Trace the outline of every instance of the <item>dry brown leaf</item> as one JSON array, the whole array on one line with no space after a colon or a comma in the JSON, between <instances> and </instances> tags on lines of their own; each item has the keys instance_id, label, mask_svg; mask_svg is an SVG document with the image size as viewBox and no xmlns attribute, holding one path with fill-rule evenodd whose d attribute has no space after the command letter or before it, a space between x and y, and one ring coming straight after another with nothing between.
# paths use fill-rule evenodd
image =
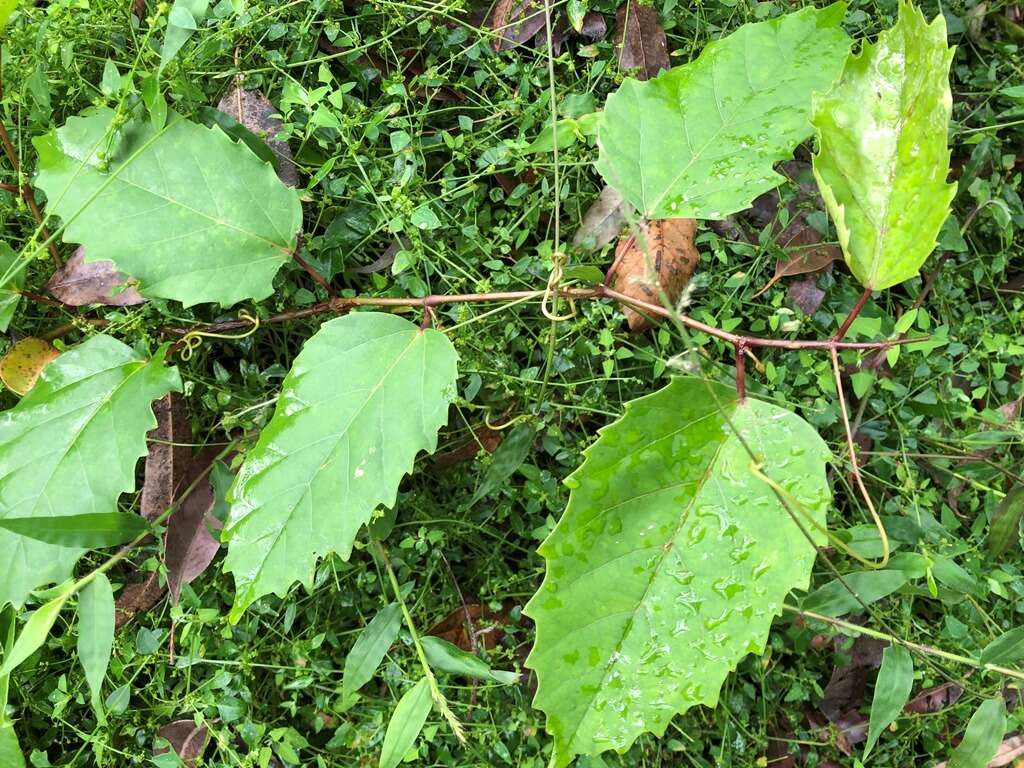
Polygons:
<instances>
[{"instance_id":1,"label":"dry brown leaf","mask_svg":"<svg viewBox=\"0 0 1024 768\"><path fill-rule=\"evenodd\" d=\"M820 710L831 722L837 722L842 718L844 713L863 704L869 670L877 669L881 665L882 652L888 643L873 638L862 636L857 637L848 650L844 649L850 638L840 635L833 639L835 651L850 658L848 663L834 669L829 682L824 690Z\"/></svg>"},{"instance_id":2,"label":"dry brown leaf","mask_svg":"<svg viewBox=\"0 0 1024 768\"><path fill-rule=\"evenodd\" d=\"M580 31L580 35L585 39L591 42L596 42L604 39L607 33L607 22L603 14L595 11L589 11L585 14Z\"/></svg>"},{"instance_id":3,"label":"dry brown leaf","mask_svg":"<svg viewBox=\"0 0 1024 768\"><path fill-rule=\"evenodd\" d=\"M498 0L489 19L489 25L497 35L491 43L495 51L502 51L526 43L545 27L544 4L536 0Z\"/></svg>"},{"instance_id":4,"label":"dry brown leaf","mask_svg":"<svg viewBox=\"0 0 1024 768\"><path fill-rule=\"evenodd\" d=\"M137 614L147 610L156 604L163 595L164 587L160 582L159 575L150 571L142 581L127 584L117 597L115 604L115 628L120 631Z\"/></svg>"},{"instance_id":5,"label":"dry brown leaf","mask_svg":"<svg viewBox=\"0 0 1024 768\"><path fill-rule=\"evenodd\" d=\"M147 520L153 521L173 504L178 493L188 485L184 481L187 469L192 459L192 433L190 421L182 395L173 392L152 403L158 426L147 434L149 449L145 464L145 473L141 501L140 514Z\"/></svg>"},{"instance_id":6,"label":"dry brown leaf","mask_svg":"<svg viewBox=\"0 0 1024 768\"><path fill-rule=\"evenodd\" d=\"M956 703L963 693L963 687L950 681L942 684L926 689L910 700L904 707L904 711L909 713L928 714L937 712Z\"/></svg>"},{"instance_id":7,"label":"dry brown leaf","mask_svg":"<svg viewBox=\"0 0 1024 768\"><path fill-rule=\"evenodd\" d=\"M27 337L15 343L0 360L0 380L10 390L20 396L25 395L35 384L44 367L61 353L48 341L34 337Z\"/></svg>"},{"instance_id":8,"label":"dry brown leaf","mask_svg":"<svg viewBox=\"0 0 1024 768\"><path fill-rule=\"evenodd\" d=\"M502 627L508 623L509 619L508 615L511 605L504 606L500 612L492 612L484 605L477 603L469 603L465 607L459 606L443 619L428 630L427 634L441 638L468 652L474 652L478 648L489 650L497 646L504 637L504 631ZM475 638L469 638L467 623L467 612L472 626Z\"/></svg>"},{"instance_id":9,"label":"dry brown leaf","mask_svg":"<svg viewBox=\"0 0 1024 768\"><path fill-rule=\"evenodd\" d=\"M641 225L640 232L623 238L617 247L615 259L606 277L606 284L616 291L643 302L660 305L659 288L664 291L673 303L678 301L689 282L699 262L700 255L694 243L696 224L694 219L655 219ZM631 331L640 331L651 327L651 322L633 308L623 305L623 310Z\"/></svg>"},{"instance_id":10,"label":"dry brown leaf","mask_svg":"<svg viewBox=\"0 0 1024 768\"><path fill-rule=\"evenodd\" d=\"M800 280L790 283L787 289L787 298L808 316L813 315L819 308L825 297L825 291L818 288L816 275L810 274Z\"/></svg>"},{"instance_id":11,"label":"dry brown leaf","mask_svg":"<svg viewBox=\"0 0 1024 768\"><path fill-rule=\"evenodd\" d=\"M299 183L298 173L288 143L274 138L282 129L283 125L275 115L279 112L261 91L241 89L236 83L225 93L218 104L217 109L227 114L256 135L261 137L278 159L277 166L277 174L282 183L291 187L297 187Z\"/></svg>"},{"instance_id":12,"label":"dry brown leaf","mask_svg":"<svg viewBox=\"0 0 1024 768\"><path fill-rule=\"evenodd\" d=\"M146 301L134 286L130 284L131 278L118 271L112 261L104 260L85 262L85 246L79 246L68 261L52 275L46 286L48 292L66 305L75 307L96 304L112 306L125 306L141 304Z\"/></svg>"},{"instance_id":13,"label":"dry brown leaf","mask_svg":"<svg viewBox=\"0 0 1024 768\"><path fill-rule=\"evenodd\" d=\"M197 454L186 471L185 484L186 489L195 482L195 487L179 504L169 519L165 539L165 560L167 571L167 587L173 605L178 602L182 586L189 583L205 571L219 550L219 536L214 536L211 530L219 530L222 524L210 515L214 504L213 490L207 472L220 451L214 448L207 448Z\"/></svg>"},{"instance_id":14,"label":"dry brown leaf","mask_svg":"<svg viewBox=\"0 0 1024 768\"><path fill-rule=\"evenodd\" d=\"M574 247L586 250L598 250L614 240L619 234L626 220L623 196L611 186L605 186L598 197L585 213L580 226L573 237L572 243Z\"/></svg>"},{"instance_id":15,"label":"dry brown leaf","mask_svg":"<svg viewBox=\"0 0 1024 768\"><path fill-rule=\"evenodd\" d=\"M671 65L667 48L667 38L659 19L657 9L652 5L643 5L633 0L629 0L618 8L616 17L617 25L615 43L620 46L619 57L619 67L624 70L637 70L636 76L640 81L654 78L660 71L669 69Z\"/></svg>"},{"instance_id":16,"label":"dry brown leaf","mask_svg":"<svg viewBox=\"0 0 1024 768\"><path fill-rule=\"evenodd\" d=\"M459 463L474 459L482 446L488 453L493 453L501 443L505 434L503 431L483 426L475 430L475 436L456 448L434 456L431 460L432 466L437 470L444 470Z\"/></svg>"},{"instance_id":17,"label":"dry brown leaf","mask_svg":"<svg viewBox=\"0 0 1024 768\"><path fill-rule=\"evenodd\" d=\"M158 735L169 742L173 750L184 762L188 768L194 768L205 750L209 739L208 730L205 725L198 726L191 720L178 720L164 726L159 730ZM154 750L154 755L164 754L171 750L164 748L158 748Z\"/></svg>"}]
</instances>

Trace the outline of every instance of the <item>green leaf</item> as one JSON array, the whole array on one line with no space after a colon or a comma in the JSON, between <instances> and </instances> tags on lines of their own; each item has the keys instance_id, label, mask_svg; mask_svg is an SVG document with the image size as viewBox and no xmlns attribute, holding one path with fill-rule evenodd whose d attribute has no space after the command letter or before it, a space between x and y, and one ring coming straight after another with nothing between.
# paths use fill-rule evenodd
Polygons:
<instances>
[{"instance_id":1,"label":"green leaf","mask_svg":"<svg viewBox=\"0 0 1024 768\"><path fill-rule=\"evenodd\" d=\"M26 768L26 764L15 732L12 724L8 722L0 722L0 766L4 766L4 768Z\"/></svg>"},{"instance_id":2,"label":"green leaf","mask_svg":"<svg viewBox=\"0 0 1024 768\"><path fill-rule=\"evenodd\" d=\"M493 681L504 685L515 684L519 679L519 674L513 671L495 671L482 659L441 638L429 635L421 638L421 644L431 668L452 674Z\"/></svg>"},{"instance_id":3,"label":"green leaf","mask_svg":"<svg viewBox=\"0 0 1024 768\"><path fill-rule=\"evenodd\" d=\"M15 407L0 414L0 518L25 517L63 517L116 511L119 495L134 489L136 460L147 453L145 434L157 425L149 403L182 385L176 368L164 366L164 348L148 361L137 356L129 347L107 336L97 335L62 354L45 368L36 384ZM4 552L5 564L0 570L0 605L8 601L20 607L33 589L41 585L66 579L85 548L54 546L0 529L0 552Z\"/></svg>"},{"instance_id":4,"label":"green leaf","mask_svg":"<svg viewBox=\"0 0 1024 768\"><path fill-rule=\"evenodd\" d=\"M147 521L138 515L120 512L89 513L59 517L45 516L0 518L0 528L21 536L57 546L87 549L108 547L129 542L147 531L149 527Z\"/></svg>"},{"instance_id":5,"label":"green leaf","mask_svg":"<svg viewBox=\"0 0 1024 768\"><path fill-rule=\"evenodd\" d=\"M865 760L882 732L886 728L899 716L910 695L913 684L913 660L908 650L902 646L891 645L883 650L881 667L876 682L870 712L868 736L864 751Z\"/></svg>"},{"instance_id":6,"label":"green leaf","mask_svg":"<svg viewBox=\"0 0 1024 768\"><path fill-rule=\"evenodd\" d=\"M48 195L47 211L64 219L64 241L84 244L87 261L111 259L119 270L138 279L142 294L178 300L187 306L203 301L228 305L248 298L263 299L272 293L272 278L293 250L301 223L301 209L296 191L282 185L272 168L216 128L207 128L170 113L165 127L157 132L149 121L131 122L117 131L114 139L107 138L114 112L102 108L71 119L59 130L33 140L40 156L37 184ZM99 159L98 152L109 145L109 166Z\"/></svg>"},{"instance_id":7,"label":"green leaf","mask_svg":"<svg viewBox=\"0 0 1024 768\"><path fill-rule=\"evenodd\" d=\"M1002 697L984 701L970 719L963 739L952 754L946 768L985 768L996 753L1006 731L1006 710Z\"/></svg>"},{"instance_id":8,"label":"green leaf","mask_svg":"<svg viewBox=\"0 0 1024 768\"><path fill-rule=\"evenodd\" d=\"M1009 548L1013 542L1018 540L1018 533L1021 519L1024 514L1024 486L1015 486L1002 500L993 516L988 536L988 547L991 554L995 557L1001 557Z\"/></svg>"},{"instance_id":9,"label":"green leaf","mask_svg":"<svg viewBox=\"0 0 1024 768\"><path fill-rule=\"evenodd\" d=\"M397 705L387 728L383 742L379 764L380 768L396 768L415 743L430 711L432 701L427 679L422 677L415 686L405 693Z\"/></svg>"},{"instance_id":10,"label":"green leaf","mask_svg":"<svg viewBox=\"0 0 1024 768\"><path fill-rule=\"evenodd\" d=\"M176 0L168 13L168 22L161 51L160 66L161 70L173 59L184 44L198 28L198 22L205 18L209 4L208 0Z\"/></svg>"},{"instance_id":11,"label":"green leaf","mask_svg":"<svg viewBox=\"0 0 1024 768\"><path fill-rule=\"evenodd\" d=\"M806 422L780 407L751 399L740 405L732 389L694 378L677 378L662 390L629 403L622 418L601 431L599 440L586 450L586 462L565 482L572 490L565 514L539 550L546 560L547 576L525 611L536 623L536 642L527 663L539 676L535 705L547 713L547 729L554 736L558 767L579 755L626 748L645 730L661 735L672 716L698 704L715 705L724 679L746 653L762 653L771 623L791 589L807 587L816 550L778 500L772 487L754 474L746 443L797 513L824 527L830 494L825 475L828 447ZM815 544L824 544L825 537L803 520Z\"/></svg>"},{"instance_id":12,"label":"green leaf","mask_svg":"<svg viewBox=\"0 0 1024 768\"><path fill-rule=\"evenodd\" d=\"M1005 665L1016 661L1024 657L1024 627L1017 627L1004 633L987 645L981 652L980 661L985 664Z\"/></svg>"},{"instance_id":13,"label":"green leaf","mask_svg":"<svg viewBox=\"0 0 1024 768\"><path fill-rule=\"evenodd\" d=\"M277 169L277 157L267 143L248 128L240 123L233 117L218 109L204 105L199 108L198 115L202 123L210 127L216 126L232 138L242 142L258 157L263 161L271 163Z\"/></svg>"},{"instance_id":14,"label":"green leaf","mask_svg":"<svg viewBox=\"0 0 1024 768\"><path fill-rule=\"evenodd\" d=\"M9 654L5 654L0 670L0 677L7 675L21 664L43 645L49 633L59 614L70 595L70 589L65 589L54 598L33 612L18 636Z\"/></svg>"},{"instance_id":15,"label":"green leaf","mask_svg":"<svg viewBox=\"0 0 1024 768\"><path fill-rule=\"evenodd\" d=\"M447 421L448 405L455 392L457 354L449 340L435 329L422 329L400 317L381 313L355 313L328 322L305 344L284 381L273 416L241 468L232 489L233 504L224 536L229 548L224 568L235 575L236 595L231 617L235 622L253 601L272 592L283 596L296 580L311 584L317 557L333 551L348 559L357 533L378 505L394 506L399 482L410 471L419 450L434 451L438 431Z\"/></svg>"},{"instance_id":16,"label":"green leaf","mask_svg":"<svg viewBox=\"0 0 1024 768\"><path fill-rule=\"evenodd\" d=\"M494 452L491 462L468 506L474 506L478 501L491 493L505 482L524 462L532 450L536 434L535 426L528 424L520 424L513 428Z\"/></svg>"},{"instance_id":17,"label":"green leaf","mask_svg":"<svg viewBox=\"0 0 1024 768\"><path fill-rule=\"evenodd\" d=\"M0 0L0 31L2 31L6 25L10 17L18 7L20 0Z\"/></svg>"},{"instance_id":18,"label":"green leaf","mask_svg":"<svg viewBox=\"0 0 1024 768\"><path fill-rule=\"evenodd\" d=\"M21 297L19 290L25 286L25 270L18 267L18 255L6 242L0 241L0 333L7 331ZM11 271L10 277L5 276Z\"/></svg>"},{"instance_id":19,"label":"green leaf","mask_svg":"<svg viewBox=\"0 0 1024 768\"><path fill-rule=\"evenodd\" d=\"M812 92L830 87L839 75L851 42L841 27L846 4L837 3L820 10L810 7L772 20L742 26L730 35L707 45L697 59L644 82L628 79L608 99L598 130L600 153L597 168L606 181L648 218L719 218L749 207L754 198L785 180L772 170L775 163L791 157L793 149L813 133L809 120Z\"/></svg>"},{"instance_id":20,"label":"green leaf","mask_svg":"<svg viewBox=\"0 0 1024 768\"><path fill-rule=\"evenodd\" d=\"M905 571L894 570L876 570L844 574L841 581L837 579L830 581L807 596L802 603L801 609L831 617L839 616L850 613L859 613L863 611L863 605L868 605L889 595L905 585L909 580Z\"/></svg>"},{"instance_id":21,"label":"green leaf","mask_svg":"<svg viewBox=\"0 0 1024 768\"><path fill-rule=\"evenodd\" d=\"M102 685L110 659L113 645L115 625L115 604L111 586L105 574L99 573L82 590L79 596L78 653L90 691L93 705L99 712L102 690Z\"/></svg>"},{"instance_id":22,"label":"green leaf","mask_svg":"<svg viewBox=\"0 0 1024 768\"><path fill-rule=\"evenodd\" d=\"M342 681L343 695L347 696L357 691L371 679L386 653L397 637L401 625L402 617L400 606L396 603L392 603L380 611L361 632L345 660Z\"/></svg>"},{"instance_id":23,"label":"green leaf","mask_svg":"<svg viewBox=\"0 0 1024 768\"><path fill-rule=\"evenodd\" d=\"M953 50L948 46L945 19L940 13L929 26L920 10L904 0L900 5L897 25L881 34L876 44L864 43L860 52L850 56L836 87L814 99L812 121L818 133L819 150L813 161L813 170L851 271L865 287L880 291L915 276L935 245L938 232L947 218L957 185L946 183L950 155L946 140L952 104L948 76Z\"/></svg>"}]
</instances>

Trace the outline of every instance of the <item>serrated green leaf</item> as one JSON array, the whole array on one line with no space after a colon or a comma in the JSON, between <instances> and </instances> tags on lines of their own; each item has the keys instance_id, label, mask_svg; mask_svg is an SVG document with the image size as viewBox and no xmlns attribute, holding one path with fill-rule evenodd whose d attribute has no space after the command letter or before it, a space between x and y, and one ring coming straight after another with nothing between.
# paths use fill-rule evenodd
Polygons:
<instances>
[{"instance_id":1,"label":"serrated green leaf","mask_svg":"<svg viewBox=\"0 0 1024 768\"><path fill-rule=\"evenodd\" d=\"M421 678L417 684L403 695L397 705L387 728L383 742L379 764L379 768L396 768L402 761L406 754L414 745L430 711L432 700L427 678Z\"/></svg>"},{"instance_id":2,"label":"serrated green leaf","mask_svg":"<svg viewBox=\"0 0 1024 768\"><path fill-rule=\"evenodd\" d=\"M814 99L812 121L818 133L819 149L813 160L814 172L850 269L865 287L880 291L914 276L935 246L937 234L947 218L957 185L946 183L950 156L947 139L952 100L947 76L954 50L948 47L945 20L941 13L928 25L921 11L904 0L900 5L897 25L881 34L876 44L864 43L860 52L850 56L836 87Z\"/></svg>"},{"instance_id":3,"label":"serrated green leaf","mask_svg":"<svg viewBox=\"0 0 1024 768\"><path fill-rule=\"evenodd\" d=\"M772 621L790 589L807 587L816 551L780 503L771 487L751 472L752 460L728 425L734 425L769 474L816 524L823 526L830 495L825 476L828 447L806 422L777 406L751 399L741 405L730 388L693 378L677 378L660 391L629 403L622 418L604 429L586 453L585 463L565 482L573 491L562 519L540 549L547 566L545 581L524 611L536 621L536 642L527 664L537 671L539 682L535 705L547 713L547 730L554 735L558 766L565 766L572 756L628 747L645 730L661 735L672 716L698 704L715 705L724 679L746 653L761 653ZM825 538L811 527L813 541L823 543Z\"/></svg>"},{"instance_id":4,"label":"serrated green leaf","mask_svg":"<svg viewBox=\"0 0 1024 768\"><path fill-rule=\"evenodd\" d=\"M113 645L115 626L115 604L111 585L105 574L99 573L80 591L78 611L79 616L77 645L79 657L89 687L94 708L99 712L102 690L102 685L110 659Z\"/></svg>"},{"instance_id":5,"label":"serrated green leaf","mask_svg":"<svg viewBox=\"0 0 1024 768\"><path fill-rule=\"evenodd\" d=\"M985 768L996 753L1006 731L1006 710L1002 697L984 701L971 717L962 741L953 752L946 768Z\"/></svg>"},{"instance_id":6,"label":"serrated green leaf","mask_svg":"<svg viewBox=\"0 0 1024 768\"><path fill-rule=\"evenodd\" d=\"M119 270L137 279L143 295L179 300L187 306L201 302L217 302L227 305L249 298L261 299L271 294L273 274L290 258L301 223L301 209L296 191L282 185L271 167L216 128L206 128L171 113L160 132L148 121L129 122L110 139L106 138L114 113L107 108L72 118L59 130L33 140L39 154L38 186L48 195L47 210L64 221L63 240L85 245L86 261L110 259ZM110 154L108 167L98 158L100 150Z\"/></svg>"},{"instance_id":7,"label":"serrated green leaf","mask_svg":"<svg viewBox=\"0 0 1024 768\"><path fill-rule=\"evenodd\" d=\"M332 551L348 559L357 533L379 505L394 506L399 482L411 469L419 450L433 451L455 390L457 354L447 337L433 329L421 329L403 318L383 313L355 313L328 322L303 346L282 386L273 417L246 458L232 489L233 504L224 536L229 548L224 568L235 575L236 595L231 617L235 621L252 601L272 592L282 596L296 580L311 583L317 558Z\"/></svg>"},{"instance_id":8,"label":"serrated green leaf","mask_svg":"<svg viewBox=\"0 0 1024 768\"><path fill-rule=\"evenodd\" d=\"M8 328L21 297L20 290L25 285L25 270L17 268L18 255L6 242L0 241L0 332L6 332ZM10 272L10 277L3 279Z\"/></svg>"},{"instance_id":9,"label":"serrated green leaf","mask_svg":"<svg viewBox=\"0 0 1024 768\"><path fill-rule=\"evenodd\" d=\"M809 120L812 92L830 87L839 75L851 44L841 25L846 5L840 2L821 10L811 7L768 21L745 25L730 35L707 45L696 60L645 82L628 79L608 98L598 132L600 152L597 168L603 177L647 218L719 218L749 207L754 198L785 180L772 170L775 163L791 157L793 149L813 133Z\"/></svg>"},{"instance_id":10,"label":"serrated green leaf","mask_svg":"<svg viewBox=\"0 0 1024 768\"><path fill-rule=\"evenodd\" d=\"M980 660L982 664L1005 665L1016 661L1024 657L1024 627L1017 627L1004 633L987 645L981 652Z\"/></svg>"},{"instance_id":11,"label":"serrated green leaf","mask_svg":"<svg viewBox=\"0 0 1024 768\"><path fill-rule=\"evenodd\" d=\"M988 547L991 554L996 557L1002 556L1009 548L1014 541L1018 540L1018 533L1021 519L1024 514L1024 486L1015 486L1002 500L993 516L988 536Z\"/></svg>"},{"instance_id":12,"label":"serrated green leaf","mask_svg":"<svg viewBox=\"0 0 1024 768\"><path fill-rule=\"evenodd\" d=\"M468 652L441 638L429 635L421 638L421 644L430 666L434 670L485 680L491 680L500 684L509 685L518 682L519 674L512 671L493 671L484 660L473 654Z\"/></svg>"},{"instance_id":13,"label":"serrated green leaf","mask_svg":"<svg viewBox=\"0 0 1024 768\"><path fill-rule=\"evenodd\" d=\"M397 637L401 624L402 618L400 606L396 603L392 603L380 611L361 632L345 660L342 685L344 695L349 695L357 691L370 680L383 659L386 653Z\"/></svg>"},{"instance_id":14,"label":"serrated green leaf","mask_svg":"<svg viewBox=\"0 0 1024 768\"><path fill-rule=\"evenodd\" d=\"M45 516L0 518L0 528L23 537L57 546L87 549L108 547L129 542L147 531L149 526L146 520L135 514L119 512L104 513L89 513L59 517Z\"/></svg>"},{"instance_id":15,"label":"serrated green leaf","mask_svg":"<svg viewBox=\"0 0 1024 768\"><path fill-rule=\"evenodd\" d=\"M176 368L164 366L164 349L149 361L140 358L127 346L107 336L98 335L62 354L45 368L36 384L14 408L0 414L0 518L49 516L58 517L116 511L119 495L135 488L135 464L146 452L145 433L156 426L150 401L182 387ZM37 541L0 529L0 552L5 553L6 565L0 569L0 604L9 601L20 607L35 587L64 580L85 549L81 547L62 547Z\"/></svg>"},{"instance_id":16,"label":"serrated green leaf","mask_svg":"<svg viewBox=\"0 0 1024 768\"><path fill-rule=\"evenodd\" d=\"M902 646L891 645L884 649L879 673L875 685L870 712L868 736L864 751L865 760L882 732L886 728L900 715L909 697L913 684L913 660L908 650Z\"/></svg>"},{"instance_id":17,"label":"serrated green leaf","mask_svg":"<svg viewBox=\"0 0 1024 768\"><path fill-rule=\"evenodd\" d=\"M0 766L4 766L4 768L26 768L26 764L15 732L12 724L5 722L0 724Z\"/></svg>"},{"instance_id":18,"label":"serrated green leaf","mask_svg":"<svg viewBox=\"0 0 1024 768\"><path fill-rule=\"evenodd\" d=\"M21 664L43 645L53 625L70 595L70 589L66 589L57 596L33 612L26 622L9 653L4 655L3 662L0 666L0 677L7 675Z\"/></svg>"}]
</instances>

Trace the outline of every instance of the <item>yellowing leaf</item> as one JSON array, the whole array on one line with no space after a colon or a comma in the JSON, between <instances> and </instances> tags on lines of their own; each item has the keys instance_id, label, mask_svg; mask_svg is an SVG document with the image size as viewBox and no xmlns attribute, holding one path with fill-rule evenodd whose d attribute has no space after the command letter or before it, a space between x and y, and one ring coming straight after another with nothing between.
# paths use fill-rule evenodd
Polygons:
<instances>
[{"instance_id":1,"label":"yellowing leaf","mask_svg":"<svg viewBox=\"0 0 1024 768\"><path fill-rule=\"evenodd\" d=\"M921 11L906 1L900 3L898 23L880 35L876 44L865 43L861 51L849 57L841 78L832 90L815 98L812 119L819 136L819 149L812 166L851 271L866 288L882 290L915 276L935 245L938 233L947 216L957 185L946 183L950 154L946 142L952 103L948 75L954 49L948 47L945 18L940 14L928 25Z\"/></svg>"},{"instance_id":2,"label":"yellowing leaf","mask_svg":"<svg viewBox=\"0 0 1024 768\"><path fill-rule=\"evenodd\" d=\"M58 350L47 341L32 336L18 341L0 360L0 380L12 391L21 396L25 395L34 385L45 366L59 356Z\"/></svg>"}]
</instances>

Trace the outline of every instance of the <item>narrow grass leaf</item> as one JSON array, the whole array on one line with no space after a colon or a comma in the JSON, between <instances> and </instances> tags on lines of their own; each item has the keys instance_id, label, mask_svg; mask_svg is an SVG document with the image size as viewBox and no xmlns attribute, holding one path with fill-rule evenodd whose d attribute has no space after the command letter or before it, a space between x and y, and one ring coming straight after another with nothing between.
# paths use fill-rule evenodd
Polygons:
<instances>
[{"instance_id":1,"label":"narrow grass leaf","mask_svg":"<svg viewBox=\"0 0 1024 768\"><path fill-rule=\"evenodd\" d=\"M4 656L3 663L0 667L0 677L8 674L20 665L42 646L70 594L68 590L64 592L34 611L22 629L9 653Z\"/></svg>"},{"instance_id":2,"label":"narrow grass leaf","mask_svg":"<svg viewBox=\"0 0 1024 768\"><path fill-rule=\"evenodd\" d=\"M392 603L380 611L360 633L345 660L342 681L343 692L346 696L358 690L371 679L386 653L397 637L402 621L400 606L396 603Z\"/></svg>"},{"instance_id":3,"label":"narrow grass leaf","mask_svg":"<svg viewBox=\"0 0 1024 768\"><path fill-rule=\"evenodd\" d=\"M988 534L988 547L991 554L996 557L1002 557L1013 543L1019 541L1019 528L1021 519L1024 514L1024 486L1015 486L1001 501L993 517Z\"/></svg>"},{"instance_id":4,"label":"narrow grass leaf","mask_svg":"<svg viewBox=\"0 0 1024 768\"><path fill-rule=\"evenodd\" d=\"M883 650L881 667L876 682L870 712L868 736L864 751L865 760L882 732L886 728L899 716L908 700L913 686L913 660L908 650L901 645L891 645Z\"/></svg>"},{"instance_id":5,"label":"narrow grass leaf","mask_svg":"<svg viewBox=\"0 0 1024 768\"><path fill-rule=\"evenodd\" d=\"M962 741L953 752L948 763L948 768L985 768L998 750L1006 730L1006 708L1002 697L984 701L970 719Z\"/></svg>"},{"instance_id":6,"label":"narrow grass leaf","mask_svg":"<svg viewBox=\"0 0 1024 768\"><path fill-rule=\"evenodd\" d=\"M816 590L806 597L801 606L804 610L832 617L861 612L864 605L869 605L891 594L906 584L909 580L905 572L898 570L877 570L850 573L843 576L842 580L832 580Z\"/></svg>"},{"instance_id":7,"label":"narrow grass leaf","mask_svg":"<svg viewBox=\"0 0 1024 768\"><path fill-rule=\"evenodd\" d=\"M424 677L412 688L403 695L396 707L385 733L379 764L379 768L396 768L414 745L430 712L432 700L427 679Z\"/></svg>"},{"instance_id":8,"label":"narrow grass leaf","mask_svg":"<svg viewBox=\"0 0 1024 768\"><path fill-rule=\"evenodd\" d=\"M421 642L428 661L432 669L473 678L492 681L505 685L517 683L520 674L512 671L495 671L482 659L475 655L459 648L453 644L441 638L429 635L421 638Z\"/></svg>"},{"instance_id":9,"label":"narrow grass leaf","mask_svg":"<svg viewBox=\"0 0 1024 768\"><path fill-rule=\"evenodd\" d=\"M119 512L88 513L63 517L22 517L0 518L0 527L15 534L57 546L72 548L97 549L127 543L149 530L147 521L135 514Z\"/></svg>"},{"instance_id":10,"label":"narrow grass leaf","mask_svg":"<svg viewBox=\"0 0 1024 768\"><path fill-rule=\"evenodd\" d=\"M1005 665L1016 661L1024 657L1024 627L1017 627L1006 632L991 642L982 650L980 659L983 664Z\"/></svg>"},{"instance_id":11,"label":"narrow grass leaf","mask_svg":"<svg viewBox=\"0 0 1024 768\"><path fill-rule=\"evenodd\" d=\"M81 592L79 598L78 648L79 658L84 670L94 708L100 712L102 685L110 659L113 645L115 622L115 604L111 585L105 574L99 573Z\"/></svg>"}]
</instances>

